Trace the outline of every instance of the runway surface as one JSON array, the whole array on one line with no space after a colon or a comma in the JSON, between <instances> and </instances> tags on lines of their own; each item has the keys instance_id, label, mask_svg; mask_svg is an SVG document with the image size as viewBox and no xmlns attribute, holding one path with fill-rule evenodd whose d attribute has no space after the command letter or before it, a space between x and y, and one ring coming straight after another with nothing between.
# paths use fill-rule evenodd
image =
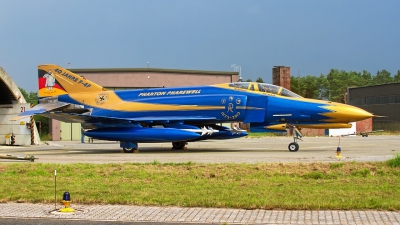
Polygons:
<instances>
[{"instance_id":1,"label":"runway surface","mask_svg":"<svg viewBox=\"0 0 400 225\"><path fill-rule=\"evenodd\" d=\"M293 138L287 137L244 138L229 140L218 140L189 143L186 150L173 150L171 143L139 143L139 153L123 153L118 142L102 141L95 140L94 143L81 143L77 141L66 141L48 142L40 145L21 147L0 146L0 155L9 154L21 156L33 155L37 158L34 162L59 163L113 163L136 162L142 163L158 161L162 163L169 162L231 163L292 162L327 162L348 161L384 161L391 158L400 152L400 136L376 136L362 137L358 136L350 137L305 137L303 141L299 142L300 148L299 152L289 152L287 147ZM337 149L340 145L342 158L337 158ZM12 162L9 160L0 159L0 162Z\"/></svg>"}]
</instances>

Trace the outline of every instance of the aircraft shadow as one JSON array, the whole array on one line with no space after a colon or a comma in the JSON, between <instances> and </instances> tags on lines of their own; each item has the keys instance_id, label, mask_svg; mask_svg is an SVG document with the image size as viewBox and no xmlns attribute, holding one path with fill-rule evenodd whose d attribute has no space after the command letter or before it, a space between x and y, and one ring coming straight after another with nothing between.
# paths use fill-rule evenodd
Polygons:
<instances>
[{"instance_id":1,"label":"aircraft shadow","mask_svg":"<svg viewBox=\"0 0 400 225\"><path fill-rule=\"evenodd\" d=\"M162 154L191 154L212 153L267 153L265 154L272 153L283 153L294 154L299 153L297 152L290 152L286 149L271 149L259 150L261 149L254 150L244 149L246 150L232 149L212 149L190 148L182 150L177 150L169 148L159 147L139 147L139 153L124 153L121 149L115 148L117 149L109 149L111 148L103 149L99 148L93 149L65 149L67 154L83 154L87 155L88 154L92 155L99 154L155 154L153 153ZM313 153L324 152L335 152L334 150L326 149L304 149L298 152L307 152ZM54 153L57 154L62 154L60 153Z\"/></svg>"}]
</instances>

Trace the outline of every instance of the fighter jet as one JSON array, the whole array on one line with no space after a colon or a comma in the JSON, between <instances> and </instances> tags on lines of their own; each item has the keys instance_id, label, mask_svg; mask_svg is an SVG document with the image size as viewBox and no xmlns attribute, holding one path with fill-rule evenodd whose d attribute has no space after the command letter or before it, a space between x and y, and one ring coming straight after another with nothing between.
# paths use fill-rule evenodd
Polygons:
<instances>
[{"instance_id":1,"label":"fighter jet","mask_svg":"<svg viewBox=\"0 0 400 225\"><path fill-rule=\"evenodd\" d=\"M172 142L172 146L176 149L183 149L188 142L216 139L222 140L242 137L248 135L247 131L236 127L231 128L220 125L224 123L241 123L248 124L251 132L271 132L284 131L290 128L294 129L293 140L288 147L289 151L299 151L297 140L301 138L301 133L298 128L349 128L353 122L373 117L371 113L357 107L335 102L304 98L282 87L264 83L246 82L238 82L201 86L125 90L117 91L109 90L66 69L56 65L39 65L38 70L39 95L40 101L38 105L22 113L13 120L32 115L40 115L65 122L81 123L83 127L90 130L83 132L85 136L103 140L119 141L122 149L128 153L138 148L138 143Z\"/></svg>"}]
</instances>

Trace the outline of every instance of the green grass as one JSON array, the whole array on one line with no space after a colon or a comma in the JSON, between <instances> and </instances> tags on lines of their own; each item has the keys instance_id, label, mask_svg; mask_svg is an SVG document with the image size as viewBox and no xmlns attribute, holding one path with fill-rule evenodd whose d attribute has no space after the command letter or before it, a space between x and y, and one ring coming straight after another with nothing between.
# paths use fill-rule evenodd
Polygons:
<instances>
[{"instance_id":1,"label":"green grass","mask_svg":"<svg viewBox=\"0 0 400 225\"><path fill-rule=\"evenodd\" d=\"M355 162L295 164L202 164L190 162L184 163L168 163L164 164L155 160L151 163L143 164L126 163L122 164L60 164L20 163L0 164L0 202L11 202L54 203L54 170L57 169L57 197L60 202L64 191L70 191L73 203L90 204L113 204L154 205L161 206L170 205L188 207L220 207L254 209L367 209L400 210L400 191L398 187L400 182L400 166L393 166L389 162L381 162L361 163ZM400 156L396 156L397 161Z\"/></svg>"},{"instance_id":2,"label":"green grass","mask_svg":"<svg viewBox=\"0 0 400 225\"><path fill-rule=\"evenodd\" d=\"M389 165L391 167L400 167L400 154L397 154L395 158L394 156L394 158L387 161L387 165Z\"/></svg>"}]
</instances>

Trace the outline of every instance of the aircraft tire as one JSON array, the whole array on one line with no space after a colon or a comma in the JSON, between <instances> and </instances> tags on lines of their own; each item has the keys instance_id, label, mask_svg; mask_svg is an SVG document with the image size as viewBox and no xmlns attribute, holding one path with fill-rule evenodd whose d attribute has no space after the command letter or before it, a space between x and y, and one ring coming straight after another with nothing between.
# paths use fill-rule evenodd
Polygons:
<instances>
[{"instance_id":1,"label":"aircraft tire","mask_svg":"<svg viewBox=\"0 0 400 225\"><path fill-rule=\"evenodd\" d=\"M288 148L290 152L295 152L299 150L299 145L295 142L293 142L289 144Z\"/></svg>"},{"instance_id":2,"label":"aircraft tire","mask_svg":"<svg viewBox=\"0 0 400 225\"><path fill-rule=\"evenodd\" d=\"M173 149L177 149L180 150L184 149L185 145L186 147L187 142L172 142Z\"/></svg>"},{"instance_id":3,"label":"aircraft tire","mask_svg":"<svg viewBox=\"0 0 400 225\"><path fill-rule=\"evenodd\" d=\"M126 153L133 153L135 149L133 148L125 148L124 146L123 151Z\"/></svg>"}]
</instances>

